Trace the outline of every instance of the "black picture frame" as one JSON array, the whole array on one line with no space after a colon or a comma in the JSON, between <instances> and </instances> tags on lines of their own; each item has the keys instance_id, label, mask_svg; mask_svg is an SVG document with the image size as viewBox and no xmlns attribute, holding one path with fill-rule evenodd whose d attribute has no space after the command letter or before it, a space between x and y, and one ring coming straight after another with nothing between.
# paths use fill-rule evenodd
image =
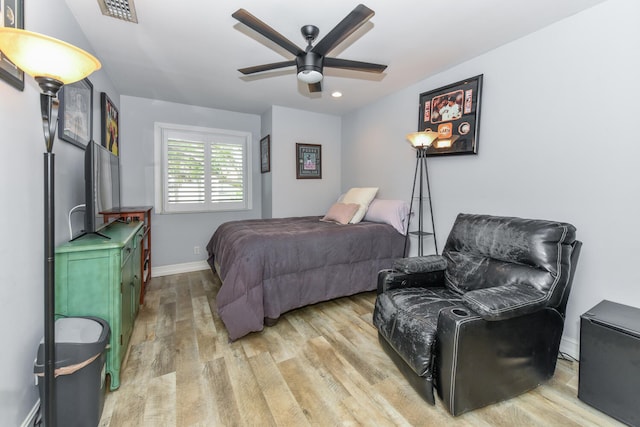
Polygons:
<instances>
[{"instance_id":1,"label":"black picture frame","mask_svg":"<svg viewBox=\"0 0 640 427\"><path fill-rule=\"evenodd\" d=\"M260 149L261 169L261 173L265 173L270 172L270 134L260 140Z\"/></svg>"},{"instance_id":2,"label":"black picture frame","mask_svg":"<svg viewBox=\"0 0 640 427\"><path fill-rule=\"evenodd\" d=\"M322 168L321 145L315 144L296 143L296 179L322 179Z\"/></svg>"},{"instance_id":3,"label":"black picture frame","mask_svg":"<svg viewBox=\"0 0 640 427\"><path fill-rule=\"evenodd\" d=\"M0 26L5 27L24 29L24 0L0 0L0 8L3 12L2 20L0 20ZM0 52L0 78L4 80L12 86L20 91L24 91L24 72L12 63L5 55Z\"/></svg>"},{"instance_id":4,"label":"black picture frame","mask_svg":"<svg viewBox=\"0 0 640 427\"><path fill-rule=\"evenodd\" d=\"M119 112L115 104L111 100L105 92L101 92L101 137L102 145L105 147L115 155L118 156L120 151L119 130Z\"/></svg>"},{"instance_id":5,"label":"black picture frame","mask_svg":"<svg viewBox=\"0 0 640 427\"><path fill-rule=\"evenodd\" d=\"M89 142L93 139L93 84L86 78L77 82L63 86L58 95L59 101L58 132L59 138L76 146L84 149Z\"/></svg>"},{"instance_id":6,"label":"black picture frame","mask_svg":"<svg viewBox=\"0 0 640 427\"><path fill-rule=\"evenodd\" d=\"M478 75L434 90L421 93L419 97L420 102L418 131L430 130L438 133L439 137L426 151L428 156L478 154L480 116L483 75Z\"/></svg>"}]
</instances>

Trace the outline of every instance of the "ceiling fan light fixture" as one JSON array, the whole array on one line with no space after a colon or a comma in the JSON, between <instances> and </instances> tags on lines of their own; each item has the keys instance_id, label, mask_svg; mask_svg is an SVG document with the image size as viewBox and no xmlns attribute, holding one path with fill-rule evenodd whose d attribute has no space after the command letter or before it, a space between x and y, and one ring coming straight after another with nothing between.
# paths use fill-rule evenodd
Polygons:
<instances>
[{"instance_id":1,"label":"ceiling fan light fixture","mask_svg":"<svg viewBox=\"0 0 640 427\"><path fill-rule=\"evenodd\" d=\"M325 56L351 35L374 15L374 11L361 4L359 4L315 45L313 43L319 33L318 27L311 25L305 25L301 28L301 32L308 44L305 51L272 28L244 9L239 9L231 16L295 56L294 60L286 61L239 69L244 75L283 68L295 64L297 68L297 76L298 80L309 85L309 93L322 92L323 66L360 71L381 73L386 69L385 65L327 57Z\"/></svg>"},{"instance_id":2,"label":"ceiling fan light fixture","mask_svg":"<svg viewBox=\"0 0 640 427\"><path fill-rule=\"evenodd\" d=\"M314 84L319 82L323 79L323 75L319 71L313 70L302 70L297 74L297 78L301 81L308 84Z\"/></svg>"},{"instance_id":3,"label":"ceiling fan light fixture","mask_svg":"<svg viewBox=\"0 0 640 427\"><path fill-rule=\"evenodd\" d=\"M297 75L298 79L304 83L311 84L319 83L323 78L322 70L323 68L323 57L313 52L309 51L303 55L296 57L296 62L298 74Z\"/></svg>"}]
</instances>

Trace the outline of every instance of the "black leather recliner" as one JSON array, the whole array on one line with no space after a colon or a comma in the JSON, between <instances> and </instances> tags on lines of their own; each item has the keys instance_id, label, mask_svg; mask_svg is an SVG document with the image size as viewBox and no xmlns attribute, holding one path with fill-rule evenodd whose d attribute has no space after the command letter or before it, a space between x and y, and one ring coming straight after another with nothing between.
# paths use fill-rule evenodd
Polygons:
<instances>
[{"instance_id":1,"label":"black leather recliner","mask_svg":"<svg viewBox=\"0 0 640 427\"><path fill-rule=\"evenodd\" d=\"M373 317L381 345L410 383L426 401L435 405L434 387L451 414L456 416L470 410L507 399L532 389L553 376L563 330L566 306L581 245L575 238L575 226L561 222L481 215L459 214L454 224L442 254L396 260L392 270L382 270L378 277L378 292Z\"/></svg>"}]
</instances>

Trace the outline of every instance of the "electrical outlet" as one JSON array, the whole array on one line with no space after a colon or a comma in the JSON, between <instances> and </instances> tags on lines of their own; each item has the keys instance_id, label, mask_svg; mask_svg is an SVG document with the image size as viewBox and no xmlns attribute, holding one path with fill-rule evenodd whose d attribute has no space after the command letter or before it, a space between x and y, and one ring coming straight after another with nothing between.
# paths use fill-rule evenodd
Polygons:
<instances>
[{"instance_id":1,"label":"electrical outlet","mask_svg":"<svg viewBox=\"0 0 640 427\"><path fill-rule=\"evenodd\" d=\"M193 253L197 255L201 254L200 253L200 246L194 246Z\"/></svg>"}]
</instances>

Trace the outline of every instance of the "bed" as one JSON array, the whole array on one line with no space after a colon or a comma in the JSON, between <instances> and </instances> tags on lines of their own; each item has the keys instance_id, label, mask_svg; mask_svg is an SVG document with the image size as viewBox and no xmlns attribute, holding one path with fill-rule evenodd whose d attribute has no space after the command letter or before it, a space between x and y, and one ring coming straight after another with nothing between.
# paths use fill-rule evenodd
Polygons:
<instances>
[{"instance_id":1,"label":"bed","mask_svg":"<svg viewBox=\"0 0 640 427\"><path fill-rule=\"evenodd\" d=\"M265 323L272 324L285 312L311 304L376 289L377 271L391 267L393 259L403 255L405 237L397 229L388 223L365 221L347 225L322 221L320 216L233 221L225 223L218 227L207 244L208 262L212 269L217 272L222 282L216 300L218 312L227 329L230 340L235 340L251 332L263 330Z\"/></svg>"}]
</instances>

